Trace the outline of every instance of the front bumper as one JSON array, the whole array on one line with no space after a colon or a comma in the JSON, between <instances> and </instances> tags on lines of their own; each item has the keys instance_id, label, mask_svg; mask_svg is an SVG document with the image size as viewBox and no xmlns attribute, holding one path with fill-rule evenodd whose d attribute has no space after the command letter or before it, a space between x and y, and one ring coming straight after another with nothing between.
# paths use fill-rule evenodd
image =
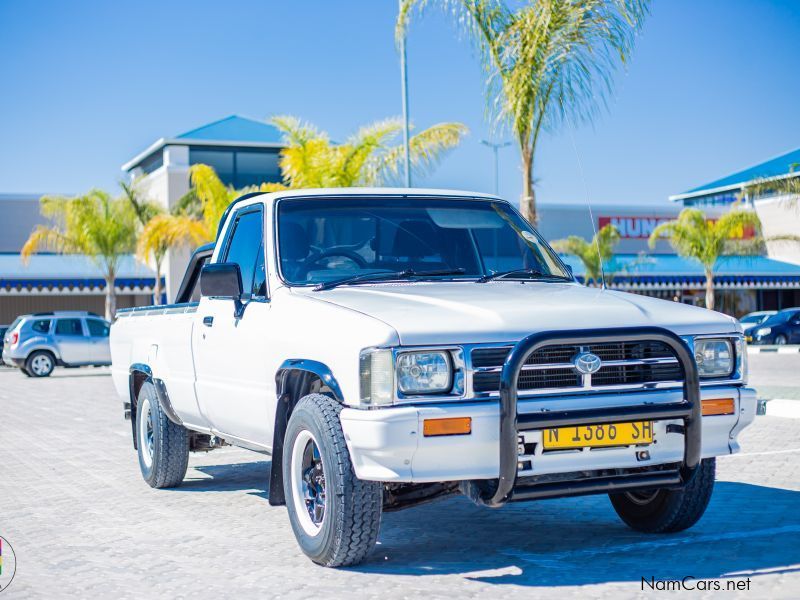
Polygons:
<instances>
[{"instance_id":1,"label":"front bumper","mask_svg":"<svg viewBox=\"0 0 800 600\"><path fill-rule=\"evenodd\" d=\"M496 401L453 403L443 405L405 406L375 410L343 409L340 418L357 476L364 480L391 482L431 482L497 478L499 467L499 441L500 407ZM526 448L533 444L534 453L518 455L519 462L530 467L518 470L519 477L616 468L637 468L682 462L684 452L683 434L667 430L669 425L681 425L681 419L657 420L654 425L654 442L648 448L650 459L642 462L637 454L638 446L576 450L542 451L542 430L520 431ZM737 411L733 414L702 417L702 459L739 452L737 436L755 418L757 401L755 389L726 386L701 389L701 399L735 398ZM518 405L519 415L557 411L599 409L614 406L638 406L644 401L655 404L671 404L681 399L681 389L646 393L520 399ZM424 419L471 417L473 431L468 435L424 437L422 431Z\"/></svg>"}]
</instances>

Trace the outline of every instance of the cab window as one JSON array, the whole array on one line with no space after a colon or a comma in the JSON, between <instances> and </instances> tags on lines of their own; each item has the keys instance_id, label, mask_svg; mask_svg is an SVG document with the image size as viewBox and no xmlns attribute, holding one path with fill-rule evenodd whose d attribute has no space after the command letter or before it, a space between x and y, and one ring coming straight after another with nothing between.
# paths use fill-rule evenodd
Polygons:
<instances>
[{"instance_id":1,"label":"cab window","mask_svg":"<svg viewBox=\"0 0 800 600\"><path fill-rule=\"evenodd\" d=\"M263 213L260 206L243 208L236 216L223 259L223 262L231 262L239 265L244 293L249 293L255 296L262 296L266 294L263 239Z\"/></svg>"}]
</instances>

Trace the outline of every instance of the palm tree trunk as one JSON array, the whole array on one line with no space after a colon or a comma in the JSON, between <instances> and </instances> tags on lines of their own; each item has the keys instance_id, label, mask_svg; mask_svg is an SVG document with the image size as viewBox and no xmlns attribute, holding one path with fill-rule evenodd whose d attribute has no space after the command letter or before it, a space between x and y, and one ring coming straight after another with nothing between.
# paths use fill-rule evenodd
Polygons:
<instances>
[{"instance_id":1,"label":"palm tree trunk","mask_svg":"<svg viewBox=\"0 0 800 600\"><path fill-rule=\"evenodd\" d=\"M161 287L161 261L157 259L155 262L155 275L154 296L154 300L153 304L157 306L161 304L161 298L162 294Z\"/></svg>"},{"instance_id":2,"label":"palm tree trunk","mask_svg":"<svg viewBox=\"0 0 800 600\"><path fill-rule=\"evenodd\" d=\"M116 312L116 302L115 279L112 275L105 278L106 286L105 311L105 317L107 321L112 322L114 321Z\"/></svg>"},{"instance_id":3,"label":"palm tree trunk","mask_svg":"<svg viewBox=\"0 0 800 600\"><path fill-rule=\"evenodd\" d=\"M534 186L533 169L533 150L530 148L522 148L521 152L522 160L523 186L520 208L523 216L533 225L537 226L538 216L536 209L536 202Z\"/></svg>"},{"instance_id":4,"label":"palm tree trunk","mask_svg":"<svg viewBox=\"0 0 800 600\"><path fill-rule=\"evenodd\" d=\"M715 294L714 290L713 271L709 268L705 268L705 276L706 280L705 284L706 290L705 298L706 308L713 310L715 302Z\"/></svg>"}]
</instances>

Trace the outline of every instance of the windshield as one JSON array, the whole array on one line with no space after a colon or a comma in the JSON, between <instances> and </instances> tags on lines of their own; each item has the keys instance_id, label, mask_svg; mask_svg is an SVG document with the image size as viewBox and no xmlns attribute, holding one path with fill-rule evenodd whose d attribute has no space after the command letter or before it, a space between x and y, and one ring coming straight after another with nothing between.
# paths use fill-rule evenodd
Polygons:
<instances>
[{"instance_id":1,"label":"windshield","mask_svg":"<svg viewBox=\"0 0 800 600\"><path fill-rule=\"evenodd\" d=\"M521 216L503 202L420 198L377 198L347 199L284 199L278 205L279 260L283 279L294 285L318 284L354 276L405 271L419 273L442 271L442 275L425 275L437 279L474 279L494 273L519 270L525 271L507 278L532 278L534 273L539 276L571 279L557 256Z\"/></svg>"},{"instance_id":2,"label":"windshield","mask_svg":"<svg viewBox=\"0 0 800 600\"><path fill-rule=\"evenodd\" d=\"M767 314L750 314L752 315L747 315L741 318L740 322L744 324L758 324L766 320L771 315Z\"/></svg>"},{"instance_id":3,"label":"windshield","mask_svg":"<svg viewBox=\"0 0 800 600\"><path fill-rule=\"evenodd\" d=\"M767 326L782 324L787 322L798 312L791 310L785 310L777 313L768 318L763 324Z\"/></svg>"}]
</instances>

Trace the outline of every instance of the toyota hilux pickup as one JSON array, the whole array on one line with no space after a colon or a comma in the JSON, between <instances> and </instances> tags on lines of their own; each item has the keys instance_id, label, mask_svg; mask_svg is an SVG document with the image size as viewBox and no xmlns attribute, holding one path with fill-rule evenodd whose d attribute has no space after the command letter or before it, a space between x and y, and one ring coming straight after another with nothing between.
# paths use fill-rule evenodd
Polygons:
<instances>
[{"instance_id":1,"label":"toyota hilux pickup","mask_svg":"<svg viewBox=\"0 0 800 600\"><path fill-rule=\"evenodd\" d=\"M739 322L721 313L654 298L581 285L560 257L510 203L493 196L462 192L386 188L311 190L246 195L231 204L221 222L215 243L196 250L173 305L120 310L111 331L112 374L130 421L142 476L152 488L180 486L192 451L206 451L229 444L272 455L268 502L285 506L300 549L316 563L334 568L364 561L377 540L383 511L397 510L458 493L485 507L500 507L509 502L608 493L613 508L628 526L645 533L676 532L694 525L706 510L715 482L715 457L738 452L737 435L755 418L756 396L746 385L746 354Z\"/></svg>"}]
</instances>

